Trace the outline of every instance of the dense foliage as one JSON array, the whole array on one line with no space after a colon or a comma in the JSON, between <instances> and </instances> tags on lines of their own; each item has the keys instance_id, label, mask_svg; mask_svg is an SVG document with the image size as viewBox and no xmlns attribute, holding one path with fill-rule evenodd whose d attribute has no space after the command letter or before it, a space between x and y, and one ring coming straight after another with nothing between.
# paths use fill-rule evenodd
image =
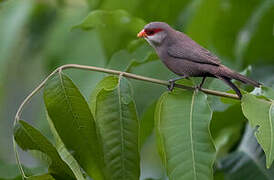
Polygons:
<instances>
[{"instance_id":1,"label":"dense foliage","mask_svg":"<svg viewBox=\"0 0 274 180\"><path fill-rule=\"evenodd\" d=\"M273 27L274 11L274 0L174 0L170 1L118 0L56 1L8 0L0 3L0 104L1 108L0 131L0 179L20 179L22 174L27 179L80 179L109 180L162 179L179 180L184 179L195 180L274 179L273 161L274 157L274 105L274 31ZM146 23L152 21L165 21L175 28L184 32L217 55L224 64L263 83L262 88L255 88L238 84L245 95L241 101L209 95L196 91L184 90L176 88L172 93L161 85L129 79L123 76L104 75L98 72L84 72L80 70L65 70L56 72L46 83L42 95L33 97L30 103L24 107L24 112L12 128L12 119L21 101L45 76L61 65L71 63L89 65L129 72L144 76L166 80L176 76L165 68L149 45L142 40L137 40L136 35ZM211 79L204 84L206 88L226 92L233 93L222 81ZM13 135L16 143L15 149L20 165L19 171L13 154L12 139ZM198 84L201 78L192 78L179 83L193 85Z\"/></svg>"}]
</instances>

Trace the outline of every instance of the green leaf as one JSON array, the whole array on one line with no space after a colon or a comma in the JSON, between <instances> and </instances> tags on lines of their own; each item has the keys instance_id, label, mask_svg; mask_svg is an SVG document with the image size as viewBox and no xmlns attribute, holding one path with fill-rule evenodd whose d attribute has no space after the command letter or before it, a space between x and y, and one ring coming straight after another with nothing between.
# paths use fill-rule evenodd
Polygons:
<instances>
[{"instance_id":1,"label":"green leaf","mask_svg":"<svg viewBox=\"0 0 274 180\"><path fill-rule=\"evenodd\" d=\"M109 179L118 180L139 180L140 170L139 144L138 140L139 126L136 109L131 87L128 81L121 76L117 77L110 76L102 80L98 85L97 89L101 89L99 92L95 91L96 97L95 117L103 147L104 157L106 173Z\"/></svg>"},{"instance_id":2,"label":"green leaf","mask_svg":"<svg viewBox=\"0 0 274 180\"><path fill-rule=\"evenodd\" d=\"M213 179L213 173L212 168L215 157L215 150L209 130L209 125L212 114L211 110L208 104L206 95L200 92L192 91L179 91L172 93L164 93L158 102L156 109L156 129L160 153L167 171L168 176L170 180L182 180L180 179L189 180L194 180L192 179L200 180Z\"/></svg>"},{"instance_id":3,"label":"green leaf","mask_svg":"<svg viewBox=\"0 0 274 180\"><path fill-rule=\"evenodd\" d=\"M106 54L109 57L116 51L120 49L126 48L129 42L136 38L137 33L144 27L145 23L142 19L136 18L131 16L130 14L123 10L106 11L102 10L95 10L90 13L83 21L83 22L77 25L72 28L80 28L83 30L90 30L96 28L100 34Z\"/></svg>"},{"instance_id":4,"label":"green leaf","mask_svg":"<svg viewBox=\"0 0 274 180\"><path fill-rule=\"evenodd\" d=\"M49 174L44 174L42 175L32 176L25 179L30 180L55 180L55 178Z\"/></svg>"},{"instance_id":5,"label":"green leaf","mask_svg":"<svg viewBox=\"0 0 274 180\"><path fill-rule=\"evenodd\" d=\"M259 143L262 147L266 155L266 165L268 169L271 165L274 159L274 104L272 99L272 101L268 101L264 99L261 99L253 95L249 94L245 94L243 97L242 102L242 109L245 116L249 121L252 127L257 129L255 133L257 139Z\"/></svg>"},{"instance_id":6,"label":"green leaf","mask_svg":"<svg viewBox=\"0 0 274 180\"><path fill-rule=\"evenodd\" d=\"M218 169L222 171L226 179L237 180L241 180L245 179L252 180L272 180L274 177L274 168L266 169L265 164L265 157L264 153L260 147L254 135L254 132L250 126L246 126L245 132L239 147L236 150L220 160L218 163Z\"/></svg>"},{"instance_id":7,"label":"green leaf","mask_svg":"<svg viewBox=\"0 0 274 180\"><path fill-rule=\"evenodd\" d=\"M54 136L55 141L56 143L56 147L58 152L61 157L67 164L70 167L74 174L77 180L85 180L81 171L81 168L73 156L69 152L65 146L63 142L59 136L57 131L56 130L52 121L48 115L47 113L47 119L50 126L51 131Z\"/></svg>"},{"instance_id":8,"label":"green leaf","mask_svg":"<svg viewBox=\"0 0 274 180\"><path fill-rule=\"evenodd\" d=\"M116 85L117 87L118 82L118 78L114 76L108 76L106 77L97 84L95 88L90 97L90 107L92 114L95 114L96 104L96 98L98 94L102 89L109 90L113 89Z\"/></svg>"},{"instance_id":9,"label":"green leaf","mask_svg":"<svg viewBox=\"0 0 274 180\"><path fill-rule=\"evenodd\" d=\"M68 150L73 152L73 155L78 162L81 166L92 178L96 179L105 179L102 173L103 161L102 163L101 149L97 137L96 129L94 120L90 110L86 101L83 96L78 89L74 84L71 79L62 73L58 73L47 83L44 92L44 99L48 114L52 121L54 126L60 137L63 142Z\"/></svg>"},{"instance_id":10,"label":"green leaf","mask_svg":"<svg viewBox=\"0 0 274 180\"><path fill-rule=\"evenodd\" d=\"M41 152L48 156L50 159L49 170L47 171L54 176L59 177L66 179L74 179L74 176L72 172L66 163L62 160L54 146L36 129L31 126L25 122L21 120L15 125L14 130L14 137L18 145L24 150L36 150Z\"/></svg>"}]
</instances>

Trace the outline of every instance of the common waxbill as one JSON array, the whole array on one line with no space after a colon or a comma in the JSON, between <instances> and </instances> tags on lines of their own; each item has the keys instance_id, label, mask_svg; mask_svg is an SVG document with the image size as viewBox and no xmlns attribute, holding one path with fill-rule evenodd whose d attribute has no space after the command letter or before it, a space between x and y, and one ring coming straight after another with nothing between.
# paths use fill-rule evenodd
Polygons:
<instances>
[{"instance_id":1,"label":"common waxbill","mask_svg":"<svg viewBox=\"0 0 274 180\"><path fill-rule=\"evenodd\" d=\"M260 86L260 83L250 79L245 76L238 73L221 64L219 58L209 52L209 51L198 44L189 37L183 33L175 30L167 24L163 22L151 22L145 26L143 30L139 32L137 36L141 38L145 38L148 42L156 51L158 55L164 64L173 72L180 76L169 80L170 83L169 90L173 89L175 81L183 78L192 77L203 77L202 81L198 87L201 88L207 76L208 77L214 77L224 81L228 85L234 90L241 100L242 95L240 91L235 84L234 85L230 80L235 79L243 83L252 85L258 87Z\"/></svg>"}]
</instances>

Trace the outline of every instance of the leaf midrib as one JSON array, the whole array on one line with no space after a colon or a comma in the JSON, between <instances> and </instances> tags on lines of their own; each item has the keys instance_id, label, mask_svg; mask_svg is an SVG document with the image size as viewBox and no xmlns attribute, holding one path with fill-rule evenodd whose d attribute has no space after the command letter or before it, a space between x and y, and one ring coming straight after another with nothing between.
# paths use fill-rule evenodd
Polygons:
<instances>
[{"instance_id":1,"label":"leaf midrib","mask_svg":"<svg viewBox=\"0 0 274 180\"><path fill-rule=\"evenodd\" d=\"M122 77L120 76L119 75L119 79L117 87L118 96L119 110L119 116L120 124L121 140L121 165L122 169L121 167L123 173L122 174L122 175L123 178L121 179L125 180L125 175L124 171L125 173L124 158L124 134L123 132L124 126L122 118L122 112L121 95L120 82Z\"/></svg>"},{"instance_id":2,"label":"leaf midrib","mask_svg":"<svg viewBox=\"0 0 274 180\"><path fill-rule=\"evenodd\" d=\"M195 91L193 91L192 99L191 103L190 116L190 138L191 148L192 158L193 164L192 162L194 174L194 180L196 180L197 177L195 165L194 150L192 131L192 127L193 115L194 99L195 99Z\"/></svg>"},{"instance_id":3,"label":"leaf midrib","mask_svg":"<svg viewBox=\"0 0 274 180\"><path fill-rule=\"evenodd\" d=\"M273 138L273 132L272 117L271 115L273 103L271 103L268 114L269 115L270 129L271 136L269 137ZM269 157L271 163L272 160L272 155L273 141L271 141L270 144L270 152Z\"/></svg>"},{"instance_id":4,"label":"leaf midrib","mask_svg":"<svg viewBox=\"0 0 274 180\"><path fill-rule=\"evenodd\" d=\"M69 97L66 91L66 87L64 85L63 78L61 73L59 73L60 81L61 81L60 85L61 83L61 88L62 88L64 93L63 93L65 97L65 99L67 103L69 106L69 110L72 115L74 123L77 125L77 130L81 129L80 128L80 125L79 125L77 120L75 119L77 119L74 114L73 111L73 109L69 99Z\"/></svg>"},{"instance_id":5,"label":"leaf midrib","mask_svg":"<svg viewBox=\"0 0 274 180\"><path fill-rule=\"evenodd\" d=\"M20 123L20 124L24 130L27 135L31 140L37 147L37 149L32 149L35 150L39 151L43 153L44 153L51 158L51 161L50 166L60 167L57 165L59 164L55 162L57 161L53 161L57 158L59 161L59 155L56 151L52 149L53 147L51 146L53 145L48 142L46 142L48 147L49 149L50 147L50 150L46 152L47 151L43 151L43 149L44 149L42 145L41 146L39 142L38 144L35 137L34 139L32 135L31 137L31 135L28 131L28 130L24 125ZM30 148L29 150L31 150Z\"/></svg>"}]
</instances>

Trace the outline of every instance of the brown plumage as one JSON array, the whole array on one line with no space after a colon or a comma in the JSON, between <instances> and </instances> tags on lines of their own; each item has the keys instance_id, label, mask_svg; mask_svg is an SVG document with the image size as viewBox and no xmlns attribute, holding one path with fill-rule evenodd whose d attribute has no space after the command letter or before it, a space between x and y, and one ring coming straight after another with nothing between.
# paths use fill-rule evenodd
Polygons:
<instances>
[{"instance_id":1,"label":"brown plumage","mask_svg":"<svg viewBox=\"0 0 274 180\"><path fill-rule=\"evenodd\" d=\"M198 44L185 34L175 30L165 23L161 22L153 22L146 25L142 31L138 35L138 37L144 37L149 43L156 51L158 55L165 65L173 72L178 75L182 78L191 77L203 77L203 80L199 87L201 88L203 84L206 77L214 77L219 79L223 81L233 89L240 98L242 97L240 90L230 80L235 79L243 83L253 85L251 86L259 87L260 83L250 79L249 78L238 73L221 64L219 58L214 55L204 48ZM173 88L174 82L181 78L178 78L170 80L171 86L171 91Z\"/></svg>"}]
</instances>

